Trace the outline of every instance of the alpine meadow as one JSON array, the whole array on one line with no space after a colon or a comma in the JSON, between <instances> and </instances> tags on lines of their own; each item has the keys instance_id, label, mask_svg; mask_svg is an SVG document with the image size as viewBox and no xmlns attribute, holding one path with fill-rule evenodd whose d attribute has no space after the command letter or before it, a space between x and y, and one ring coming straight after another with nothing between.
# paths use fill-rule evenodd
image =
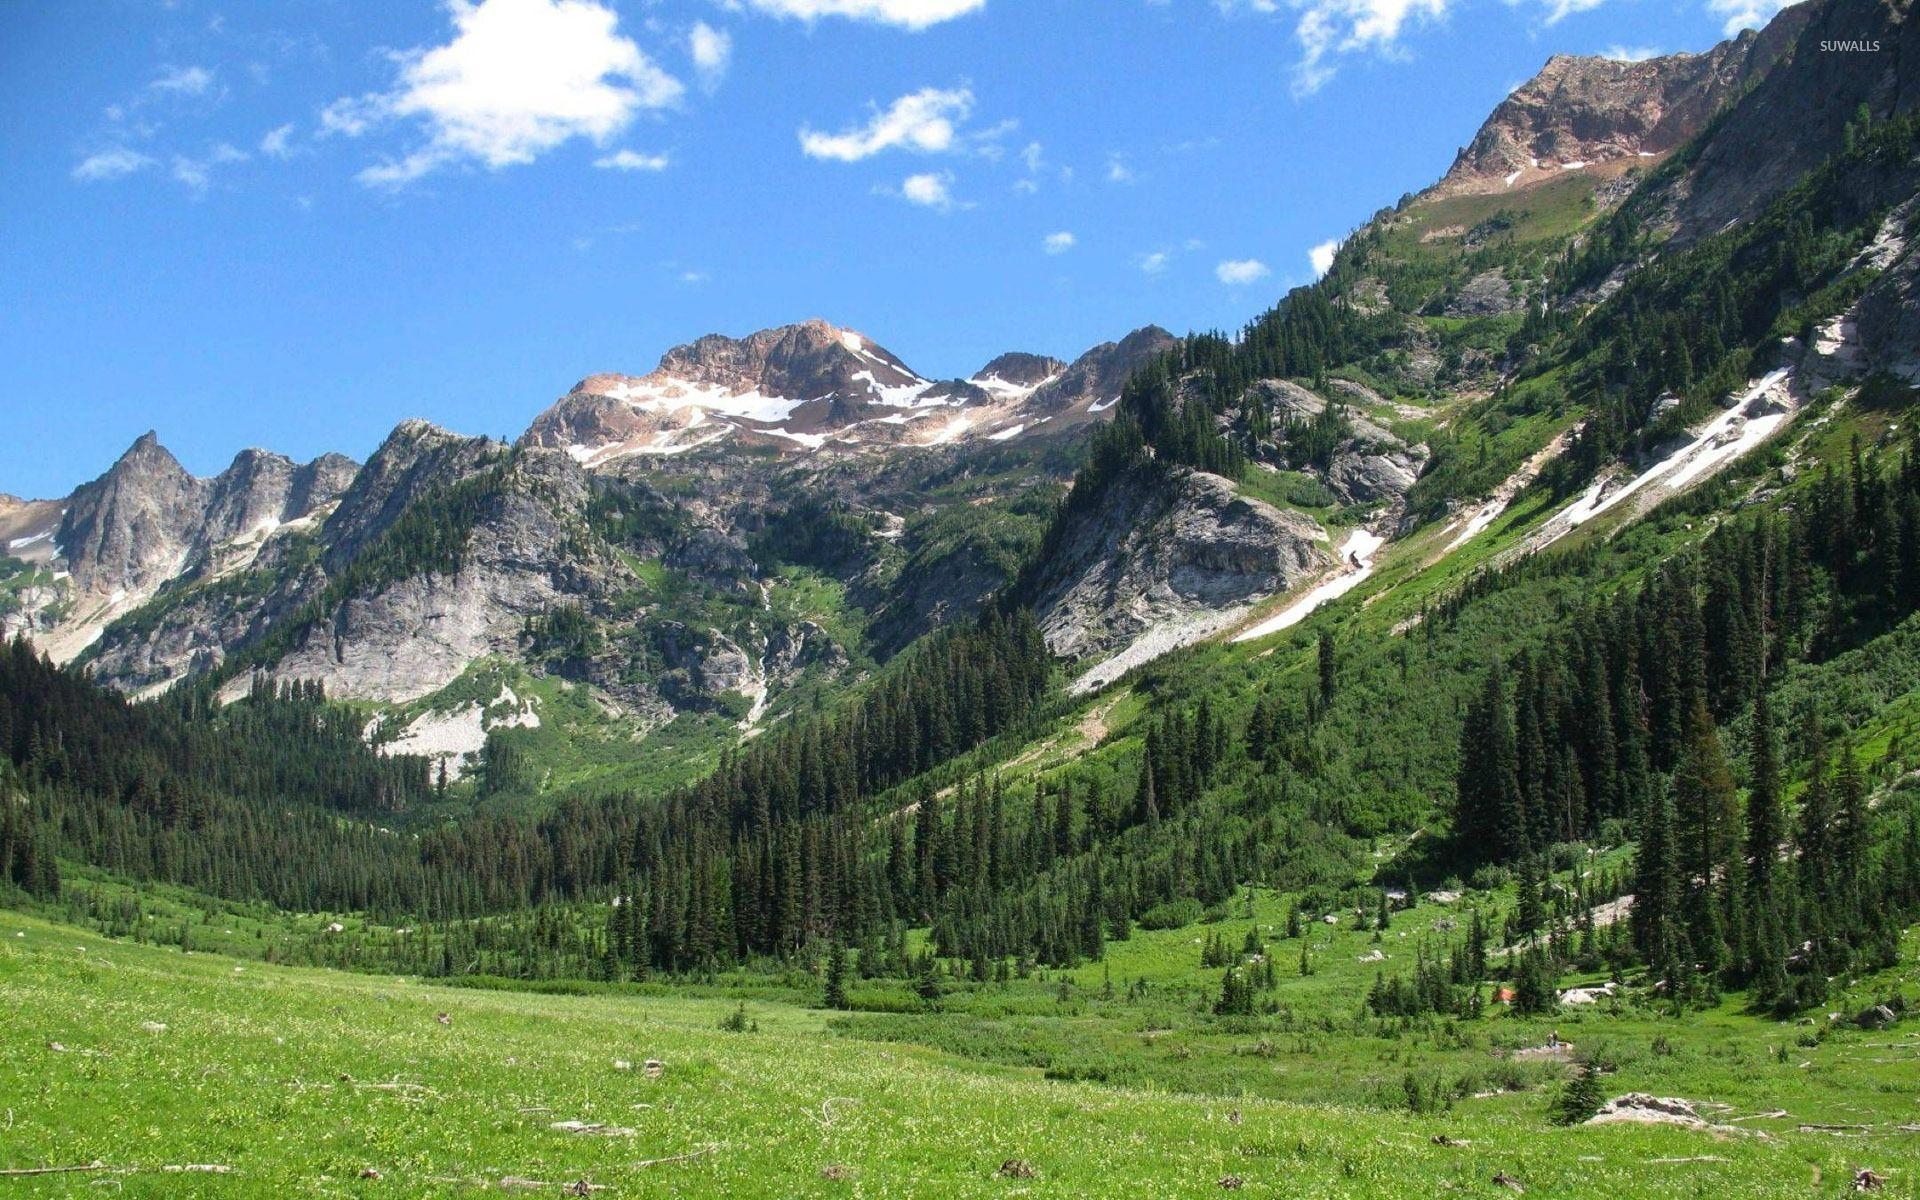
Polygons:
<instances>
[{"instance_id":1,"label":"alpine meadow","mask_svg":"<svg viewBox=\"0 0 1920 1200\"><path fill-rule=\"evenodd\" d=\"M45 500L0 496L0 1197L1920 1197L1920 15L1909 0L1701 1L1685 18L1617 1L450 0L396 16L287 3L219 13L201 1L0 12L0 40L48 49L72 33L96 62L70 98L0 86L1 144L49 172L0 187L8 471L97 472L87 438L131 446L91 481ZM1311 171L1416 170L1436 149L1352 107L1458 80L1503 96L1436 181L1314 248L1311 276L1248 258L1199 267L1304 214L1319 229ZM748 327L790 284L862 319L895 313L927 367L828 320L694 336L634 362L629 321ZM1083 20L1089 74L1109 52L1138 67L1123 102L1071 82L1036 87L995 50ZM1228 175L1232 158L1292 152L1233 141L1236 105L1329 131L1346 162L1296 162L1298 189ZM1700 50L1553 54L1519 83L1490 76L1608 31ZM392 381L349 399L278 400L320 367ZM542 410L504 363L590 373ZM1061 356L1022 349L950 365L1013 321ZM1188 112L1221 136L1166 143L1150 109ZM197 475L281 421L307 461L259 448ZM511 438L464 434L414 414L514 419ZM321 105L278 90L311 70L327 77ZM623 224L588 193L652 197ZM257 217L247 189L294 189Z\"/></svg>"}]
</instances>

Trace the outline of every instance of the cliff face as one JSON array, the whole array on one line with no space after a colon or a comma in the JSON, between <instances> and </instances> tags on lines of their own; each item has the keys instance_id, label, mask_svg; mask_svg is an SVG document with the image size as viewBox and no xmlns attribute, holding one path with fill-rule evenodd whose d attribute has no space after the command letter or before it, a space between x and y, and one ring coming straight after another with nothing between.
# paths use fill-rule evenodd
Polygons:
<instances>
[{"instance_id":1,"label":"cliff face","mask_svg":"<svg viewBox=\"0 0 1920 1200\"><path fill-rule=\"evenodd\" d=\"M1780 61L1704 139L1693 164L1670 188L1670 224L1681 241L1705 235L1758 211L1767 201L1836 152L1863 108L1871 119L1881 121L1911 111L1920 101L1920 29L1906 0L1833 0L1784 10L1762 35L1770 40L1792 34Z\"/></svg>"},{"instance_id":2,"label":"cliff face","mask_svg":"<svg viewBox=\"0 0 1920 1200\"><path fill-rule=\"evenodd\" d=\"M1334 562L1319 524L1303 515L1239 495L1231 481L1196 471L1166 483L1148 469L1108 490L1113 502L1087 509L1069 526L1055 556L1044 565L1033 602L1050 650L1063 657L1087 661L1107 654L1156 630L1286 591Z\"/></svg>"},{"instance_id":3,"label":"cliff face","mask_svg":"<svg viewBox=\"0 0 1920 1200\"><path fill-rule=\"evenodd\" d=\"M1697 135L1709 121L1769 70L1792 45L1812 13L1811 3L1785 10L1762 32L1747 31L1703 53L1669 55L1636 62L1555 54L1537 75L1501 101L1431 194L1437 196L1497 192L1554 177L1559 171L1662 157Z\"/></svg>"}]
</instances>

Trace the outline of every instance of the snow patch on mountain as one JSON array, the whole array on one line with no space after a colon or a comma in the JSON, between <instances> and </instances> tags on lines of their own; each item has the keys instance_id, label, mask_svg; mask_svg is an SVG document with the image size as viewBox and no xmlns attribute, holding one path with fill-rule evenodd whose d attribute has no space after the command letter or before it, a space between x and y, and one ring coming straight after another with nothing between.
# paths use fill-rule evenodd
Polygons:
<instances>
[{"instance_id":1,"label":"snow patch on mountain","mask_svg":"<svg viewBox=\"0 0 1920 1200\"><path fill-rule=\"evenodd\" d=\"M445 764L448 780L458 780L468 773L484 748L489 733L495 729L537 728L542 724L532 701L520 699L511 687L503 684L500 692L489 705L473 701L452 710L430 710L415 717L396 738L379 743L378 750L387 756L416 755ZM377 717L368 725L366 736L370 741L378 735L381 723Z\"/></svg>"},{"instance_id":2,"label":"snow patch on mountain","mask_svg":"<svg viewBox=\"0 0 1920 1200\"><path fill-rule=\"evenodd\" d=\"M1714 474L1762 444L1790 420L1797 407L1790 389L1781 386L1791 373L1781 367L1757 381L1686 443L1623 485L1617 476L1604 476L1593 483L1582 496L1553 516L1526 543L1523 550L1530 552L1552 544L1593 519L1633 499L1637 513L1659 499L1677 493Z\"/></svg>"},{"instance_id":3,"label":"snow patch on mountain","mask_svg":"<svg viewBox=\"0 0 1920 1200\"><path fill-rule=\"evenodd\" d=\"M1251 641L1277 633L1299 624L1320 607L1348 593L1373 574L1375 553L1385 544L1385 538L1365 529L1356 529L1349 536L1339 551L1343 567L1342 573L1324 581L1276 615L1237 635L1233 640L1237 643Z\"/></svg>"}]
</instances>

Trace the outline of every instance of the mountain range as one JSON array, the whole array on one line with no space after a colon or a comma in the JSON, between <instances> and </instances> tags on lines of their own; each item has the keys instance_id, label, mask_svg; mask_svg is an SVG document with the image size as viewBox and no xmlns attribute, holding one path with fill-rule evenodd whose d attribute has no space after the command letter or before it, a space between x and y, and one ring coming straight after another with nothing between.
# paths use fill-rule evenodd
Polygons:
<instances>
[{"instance_id":1,"label":"mountain range","mask_svg":"<svg viewBox=\"0 0 1920 1200\"><path fill-rule=\"evenodd\" d=\"M569 737L616 737L644 759L648 732L688 721L719 742L751 735L807 697L852 684L916 638L1010 596L1030 608L1079 689L1095 689L1175 648L1245 630L1369 569L1374 548L1441 525L1452 550L1590 447L1606 383L1542 400L1534 364L1550 334L1607 318L1609 299L1731 223L1751 220L1845 138L1860 113L1892 121L1915 103L1898 85L1914 43L1894 9L1864 0L1801 4L1707 52L1630 63L1557 55L1495 109L1438 183L1379 213L1344 245L1325 281L1291 296L1232 340L1139 329L1067 362L1034 353L1005 353L963 380L927 379L869 335L814 320L735 338L715 334L667 351L648 374L588 374L508 444L404 421L363 465L332 454L306 464L250 449L212 480L194 478L148 433L103 474L61 500L0 500L0 544L10 557L0 623L100 682L141 697L192 681L236 697L258 677L322 682L331 696L371 703L375 740L465 763L495 727L537 727L542 701L520 695L532 677L586 696ZM1629 489L1614 466L1593 486L1639 505L1712 477L1808 400L1817 381L1913 369L1915 302L1903 217L1920 182L1893 164L1857 182L1890 216L1863 254L1874 275L1777 355L1785 371L1717 424L1674 393L1627 418L1632 466L1667 464L1667 482ZM1197 460L1184 472L1080 470L1114 420L1153 425L1142 379L1163 374L1173 410L1232 444L1233 469ZM1884 70L1844 69L1817 45L1840 33L1883 38ZM1344 338L1337 372L1322 364L1327 337ZM1150 457L1170 453L1158 430L1147 429Z\"/></svg>"}]
</instances>

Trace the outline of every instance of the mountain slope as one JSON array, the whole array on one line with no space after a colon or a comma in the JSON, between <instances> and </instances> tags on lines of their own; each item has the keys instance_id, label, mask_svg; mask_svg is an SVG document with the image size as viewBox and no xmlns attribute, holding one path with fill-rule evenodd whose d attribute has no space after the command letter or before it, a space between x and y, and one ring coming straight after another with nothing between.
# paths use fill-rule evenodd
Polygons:
<instances>
[{"instance_id":1,"label":"mountain slope","mask_svg":"<svg viewBox=\"0 0 1920 1200\"><path fill-rule=\"evenodd\" d=\"M469 756L497 720L536 720L542 700L508 703L538 680L577 689L599 709L595 738L695 724L712 752L844 686L933 628L970 618L997 592L1033 607L1051 647L1089 687L1174 648L1294 612L1304 596L1339 595L1372 571L1371 547L1446 527L1442 560L1543 489L1562 501L1664 455L1721 400L1773 366L1772 324L1813 313L1790 391L1798 405L1819 370L1849 374L1897 358L1911 310L1903 228L1888 223L1869 273L1828 257L1742 295L1749 311L1680 367L1641 347L1692 334L1632 324L1711 271L1677 258L1659 220L1718 138L1800 104L1827 111L1852 100L1807 67L1806 37L1867 12L1857 0L1787 10L1763 34L1643 65L1558 57L1495 112L1444 181L1372 221L1344 245L1325 280L1291 295L1232 340L1143 329L1067 363L1029 354L1003 354L967 380L929 381L868 337L818 321L673 348L647 376L591 375L536 419L514 448L404 424L363 471L331 460L305 467L246 456L216 482L193 481L151 440L63 506L60 560L20 567L9 620L68 658L97 637L85 660L96 678L133 691L210 678L235 693L248 673L324 681L331 693L384 705L383 737L498 708L459 736ZM1847 246L1901 197L1901 171L1862 162L1828 192L1853 195ZM1542 152L1610 157L1607 165L1512 183L1498 171ZM1765 229L1711 252L1759 256L1780 240ZM1057 515L1050 505L1071 478L1074 493ZM1721 276L1758 279L1743 260ZM1672 154L1648 173L1639 156Z\"/></svg>"}]
</instances>

